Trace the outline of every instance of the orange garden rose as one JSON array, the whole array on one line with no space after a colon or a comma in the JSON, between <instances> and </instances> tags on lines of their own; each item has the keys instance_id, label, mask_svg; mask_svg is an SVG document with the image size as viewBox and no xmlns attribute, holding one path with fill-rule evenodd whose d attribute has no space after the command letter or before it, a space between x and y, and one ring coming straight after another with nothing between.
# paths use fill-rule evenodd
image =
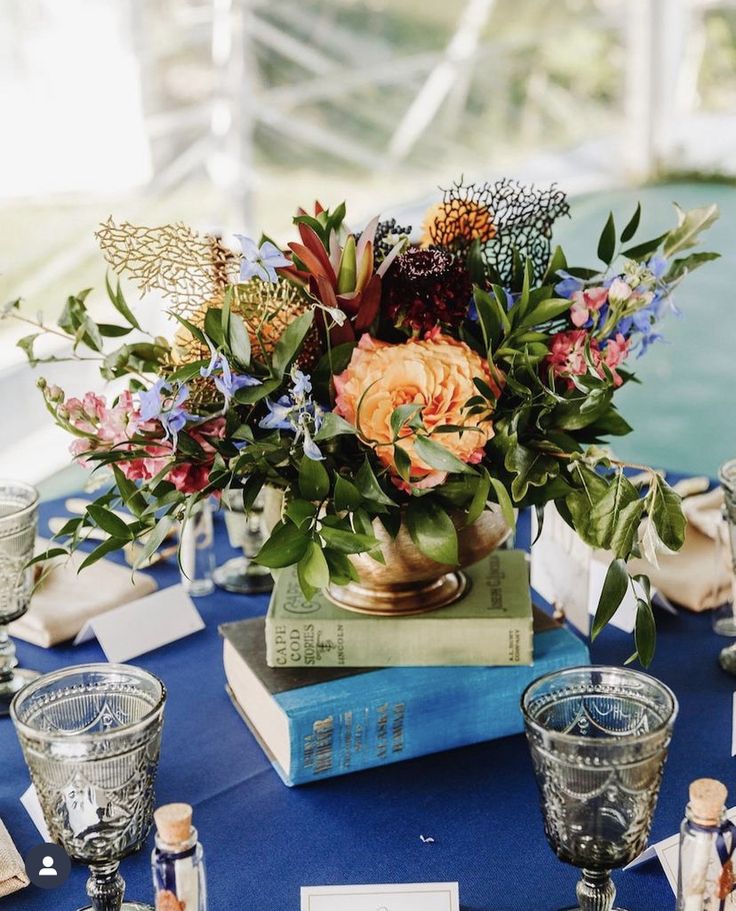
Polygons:
<instances>
[{"instance_id":1,"label":"orange garden rose","mask_svg":"<svg viewBox=\"0 0 736 911\"><path fill-rule=\"evenodd\" d=\"M480 414L468 414L465 404L471 397L479 395L473 378L481 378L497 396L500 391L490 372L487 362L463 342L435 331L420 339L415 338L401 344L389 344L364 334L354 350L348 368L334 379L337 392L335 411L358 428L361 436L375 446L376 457L391 471L398 486L406 486L399 478L394 459L393 434L390 422L394 409L404 404L419 404L424 425L428 433L443 425L461 425L468 430L437 434L434 439L463 462L476 463L482 459L484 447L494 434L489 409ZM405 425L400 434L407 439L400 444L410 458L412 479L417 487L432 487L443 482L447 473L433 468L416 455L413 441L414 431Z\"/></svg>"}]
</instances>

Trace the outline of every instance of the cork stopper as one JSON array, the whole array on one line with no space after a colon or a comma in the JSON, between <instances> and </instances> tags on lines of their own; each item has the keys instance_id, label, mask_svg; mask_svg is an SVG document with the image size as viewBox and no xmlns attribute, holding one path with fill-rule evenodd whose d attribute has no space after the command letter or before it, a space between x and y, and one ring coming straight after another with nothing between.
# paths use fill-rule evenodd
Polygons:
<instances>
[{"instance_id":1,"label":"cork stopper","mask_svg":"<svg viewBox=\"0 0 736 911\"><path fill-rule=\"evenodd\" d=\"M719 781L703 777L692 782L689 788L690 808L692 815L696 822L705 825L714 825L719 822L727 800L727 788Z\"/></svg>"},{"instance_id":2,"label":"cork stopper","mask_svg":"<svg viewBox=\"0 0 736 911\"><path fill-rule=\"evenodd\" d=\"M175 803L162 806L154 812L154 818L158 834L163 841L168 844L178 844L188 840L191 832L193 811L191 806L184 803Z\"/></svg>"}]
</instances>

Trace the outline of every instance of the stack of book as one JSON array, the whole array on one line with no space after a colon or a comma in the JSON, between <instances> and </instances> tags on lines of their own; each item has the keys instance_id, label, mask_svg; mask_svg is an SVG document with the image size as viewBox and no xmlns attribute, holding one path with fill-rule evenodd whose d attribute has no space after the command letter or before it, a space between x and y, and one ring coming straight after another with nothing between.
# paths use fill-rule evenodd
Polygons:
<instances>
[{"instance_id":1,"label":"stack of book","mask_svg":"<svg viewBox=\"0 0 736 911\"><path fill-rule=\"evenodd\" d=\"M425 614L393 618L377 617L344 611L320 595L306 603L292 570L281 571L275 585L267 617L223 625L225 671L231 699L286 784L290 786L521 732L523 727L518 698L527 684L548 671L589 662L584 642L532 607L525 556L522 551L498 551L467 570L471 583L468 593L456 604Z\"/></svg>"}]
</instances>

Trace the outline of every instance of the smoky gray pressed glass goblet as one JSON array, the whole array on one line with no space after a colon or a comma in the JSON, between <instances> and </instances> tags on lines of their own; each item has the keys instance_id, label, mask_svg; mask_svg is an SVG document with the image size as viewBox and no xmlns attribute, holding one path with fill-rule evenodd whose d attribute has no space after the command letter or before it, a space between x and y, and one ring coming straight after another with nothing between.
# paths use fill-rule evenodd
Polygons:
<instances>
[{"instance_id":1,"label":"smoky gray pressed glass goblet","mask_svg":"<svg viewBox=\"0 0 736 911\"><path fill-rule=\"evenodd\" d=\"M156 676L134 666L107 664L89 664L63 669L37 678L17 694L10 708L12 717L51 837L74 859L89 866L91 873L86 889L91 902L88 911L148 911L149 905L123 900L125 884L118 871L120 860L141 847L151 826L154 797L154 781L158 763L166 689Z\"/></svg>"},{"instance_id":2,"label":"smoky gray pressed glass goblet","mask_svg":"<svg viewBox=\"0 0 736 911\"><path fill-rule=\"evenodd\" d=\"M588 666L553 672L531 683L522 696L522 710L539 791L547 841L560 859L583 870L577 889L578 904L573 911L612 911L616 891L609 872L632 861L644 848L649 832L678 704L668 687L646 674L623 668Z\"/></svg>"},{"instance_id":3,"label":"smoky gray pressed glass goblet","mask_svg":"<svg viewBox=\"0 0 736 911\"><path fill-rule=\"evenodd\" d=\"M7 625L25 614L29 606L33 584L33 570L26 565L33 556L36 535L39 494L35 488L23 482L0 480L0 716L7 716L11 700L16 692L30 680L37 676L36 672L19 668L15 648L8 634Z\"/></svg>"}]
</instances>

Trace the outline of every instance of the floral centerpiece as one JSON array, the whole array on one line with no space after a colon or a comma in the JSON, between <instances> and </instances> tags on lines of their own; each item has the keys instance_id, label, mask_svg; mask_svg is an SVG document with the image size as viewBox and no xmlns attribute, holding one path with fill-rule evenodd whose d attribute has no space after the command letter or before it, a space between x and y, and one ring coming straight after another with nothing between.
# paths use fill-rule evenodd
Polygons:
<instances>
[{"instance_id":1,"label":"floral centerpiece","mask_svg":"<svg viewBox=\"0 0 736 911\"><path fill-rule=\"evenodd\" d=\"M134 540L143 540L142 560L154 552L176 520L185 520L200 499L239 487L247 510L265 484L285 491L285 511L256 559L272 568L296 564L304 594L356 580L358 554L381 565L381 541L407 533L420 554L444 567L457 565L463 533L492 508L512 527L515 508L542 507L550 501L585 542L614 552L593 631L609 621L631 581L626 570L629 557L682 546L685 524L678 497L659 473L649 470L647 483L634 483L602 443L631 429L614 405L615 392L633 379L632 365L660 336L660 320L673 306L673 291L688 272L716 255L690 250L717 215L715 207L678 213L674 228L649 241L635 242L640 208L619 233L611 215L602 230L593 267L574 266L551 240L554 221L569 212L565 194L501 180L490 185L453 184L416 230L376 218L358 232L347 229L344 205L294 217L298 238L282 248L271 240L235 236L231 242L175 225L152 229L107 221L96 235L111 269L161 298L177 327L171 338L148 337L118 285L107 281L107 295L122 319L116 324L95 322L87 305L88 290L69 298L56 328L26 317L16 300L6 313L34 324L34 332L19 342L34 364L47 359L36 353L39 336L50 330L68 339L72 357L98 358L103 379L127 381L127 388L110 399L93 392L69 399L56 384L38 383L54 420L71 434L74 459L110 477L111 485L80 517L70 519L51 553L69 552L96 526L110 536L86 557L85 565ZM639 577L636 642L639 659L646 665L654 652L654 623L646 579ZM114 509L122 504L131 514L126 521Z\"/></svg>"}]
</instances>

